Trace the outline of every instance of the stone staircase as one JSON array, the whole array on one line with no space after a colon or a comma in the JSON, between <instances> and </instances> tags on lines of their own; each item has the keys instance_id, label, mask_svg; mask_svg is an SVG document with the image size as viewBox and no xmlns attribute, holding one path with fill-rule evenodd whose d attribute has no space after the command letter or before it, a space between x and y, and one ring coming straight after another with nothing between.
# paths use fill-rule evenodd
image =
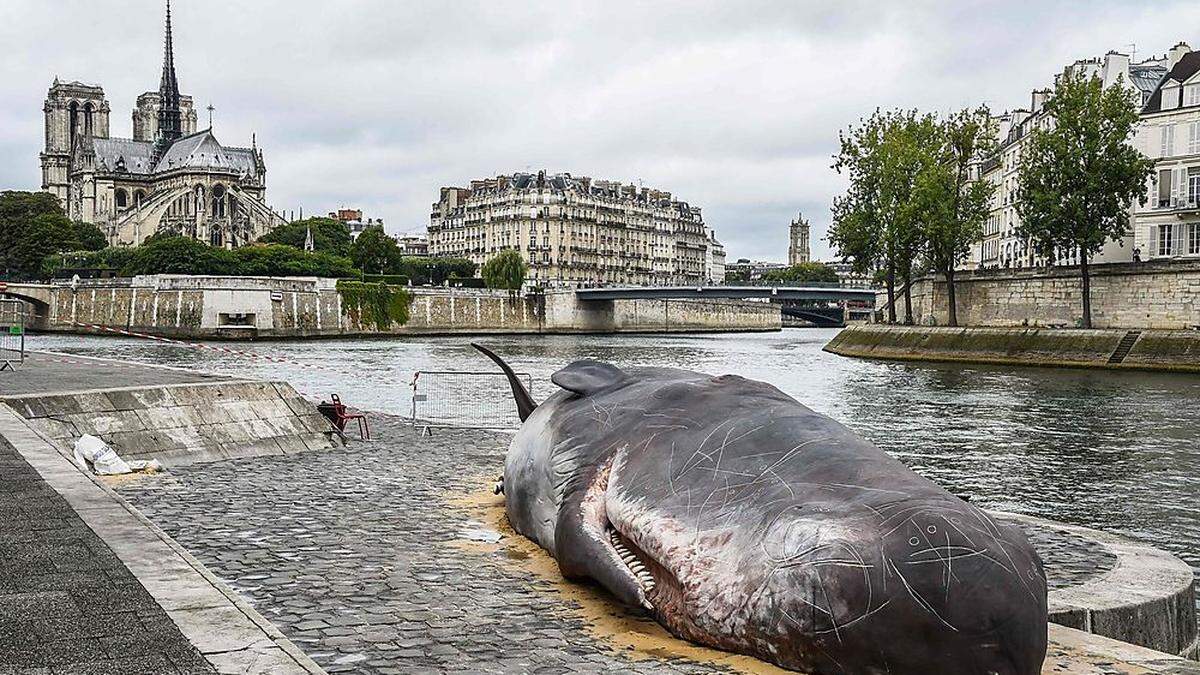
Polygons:
<instances>
[{"instance_id":1,"label":"stone staircase","mask_svg":"<svg viewBox=\"0 0 1200 675\"><path fill-rule=\"evenodd\" d=\"M1108 359L1108 364L1121 364L1128 355L1140 337L1142 331L1128 331L1119 343Z\"/></svg>"}]
</instances>

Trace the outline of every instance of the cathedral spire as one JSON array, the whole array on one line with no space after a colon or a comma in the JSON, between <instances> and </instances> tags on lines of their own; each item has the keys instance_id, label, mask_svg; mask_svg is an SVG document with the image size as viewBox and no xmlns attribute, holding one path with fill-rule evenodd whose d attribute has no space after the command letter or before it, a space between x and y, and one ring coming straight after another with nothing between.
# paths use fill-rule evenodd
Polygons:
<instances>
[{"instance_id":1,"label":"cathedral spire","mask_svg":"<svg viewBox=\"0 0 1200 675\"><path fill-rule=\"evenodd\" d=\"M166 0L166 13L164 59L159 91L158 132L156 140L160 151L182 135L182 127L179 90L174 65L170 0Z\"/></svg>"}]
</instances>

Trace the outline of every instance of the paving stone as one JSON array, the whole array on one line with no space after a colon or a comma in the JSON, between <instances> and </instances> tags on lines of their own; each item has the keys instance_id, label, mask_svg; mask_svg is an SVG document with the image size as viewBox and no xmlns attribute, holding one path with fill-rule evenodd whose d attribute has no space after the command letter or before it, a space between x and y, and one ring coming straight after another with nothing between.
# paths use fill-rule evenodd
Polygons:
<instances>
[{"instance_id":1,"label":"paving stone","mask_svg":"<svg viewBox=\"0 0 1200 675\"><path fill-rule=\"evenodd\" d=\"M439 432L432 438L421 438L401 419L372 413L372 432L379 440L334 450L316 450L292 455L244 458L177 468L167 474L124 484L116 489L242 595L321 666L332 673L349 672L365 674L583 672L706 673L729 671L706 663L635 660L593 638L581 620L565 610L539 579L489 556L473 554L449 545L470 523L462 513L446 507L446 495L481 489L472 481L482 468L499 473L507 439L485 432Z\"/></svg>"},{"instance_id":2,"label":"paving stone","mask_svg":"<svg viewBox=\"0 0 1200 675\"><path fill-rule=\"evenodd\" d=\"M214 672L131 573L59 495L52 490L4 438L0 439L0 470L23 480L6 482L4 498L20 505L27 519L3 519L4 532L0 544L0 659L0 673L138 674L209 673Z\"/></svg>"}]
</instances>

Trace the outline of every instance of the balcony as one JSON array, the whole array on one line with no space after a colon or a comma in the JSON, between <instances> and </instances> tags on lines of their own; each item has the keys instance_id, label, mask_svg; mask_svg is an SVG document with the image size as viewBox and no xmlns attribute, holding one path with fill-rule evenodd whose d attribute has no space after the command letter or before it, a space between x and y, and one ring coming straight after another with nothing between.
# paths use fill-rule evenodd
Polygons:
<instances>
[{"instance_id":1,"label":"balcony","mask_svg":"<svg viewBox=\"0 0 1200 675\"><path fill-rule=\"evenodd\" d=\"M1186 197L1162 198L1157 199L1154 204L1154 210L1159 211L1170 211L1177 212L1182 215L1200 212L1200 194L1194 194Z\"/></svg>"}]
</instances>

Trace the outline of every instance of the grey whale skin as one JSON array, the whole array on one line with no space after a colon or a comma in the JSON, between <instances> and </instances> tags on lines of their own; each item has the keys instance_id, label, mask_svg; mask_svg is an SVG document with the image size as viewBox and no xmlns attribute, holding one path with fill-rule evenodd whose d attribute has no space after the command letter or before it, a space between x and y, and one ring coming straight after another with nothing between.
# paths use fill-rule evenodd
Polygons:
<instances>
[{"instance_id":1,"label":"grey whale skin","mask_svg":"<svg viewBox=\"0 0 1200 675\"><path fill-rule=\"evenodd\" d=\"M837 422L812 411L768 384L729 375L717 377L678 369L617 367L596 361L578 361L553 374L552 381L562 389L537 406L501 359L481 348L508 373L524 421L508 449L502 485L510 525L553 555L565 577L593 579L626 604L642 607L676 636L724 650L752 655L790 669L813 673L894 673L1031 675L1040 672L1047 648L1047 587L1041 561L1023 534L923 478Z\"/></svg>"}]
</instances>

